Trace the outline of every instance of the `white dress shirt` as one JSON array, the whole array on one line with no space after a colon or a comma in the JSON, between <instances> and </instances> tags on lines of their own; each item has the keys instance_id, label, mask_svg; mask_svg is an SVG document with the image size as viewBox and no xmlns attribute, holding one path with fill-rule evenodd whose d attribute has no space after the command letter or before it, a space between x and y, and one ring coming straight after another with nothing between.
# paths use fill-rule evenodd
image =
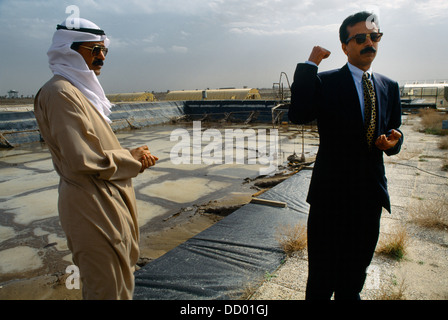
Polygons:
<instances>
[{"instance_id":1,"label":"white dress shirt","mask_svg":"<svg viewBox=\"0 0 448 320\"><path fill-rule=\"evenodd\" d=\"M364 97L363 90L362 77L364 73L364 71L356 67L349 63L347 63L348 67L351 72L357 91L360 103L362 115L364 120ZM369 75L369 79L372 83L372 87L373 86L372 73L372 69L370 68L366 71Z\"/></svg>"}]
</instances>

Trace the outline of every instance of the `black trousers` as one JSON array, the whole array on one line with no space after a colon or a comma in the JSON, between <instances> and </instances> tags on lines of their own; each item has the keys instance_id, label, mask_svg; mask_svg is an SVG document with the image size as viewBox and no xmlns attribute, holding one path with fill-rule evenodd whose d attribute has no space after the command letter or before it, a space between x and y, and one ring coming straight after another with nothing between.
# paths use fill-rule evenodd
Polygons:
<instances>
[{"instance_id":1,"label":"black trousers","mask_svg":"<svg viewBox=\"0 0 448 320\"><path fill-rule=\"evenodd\" d=\"M372 201L363 201L355 198L350 204L320 203L311 205L307 225L309 270L306 292L306 300L326 300L331 298L334 292L334 300L358 300L366 278L366 271L372 259L379 236L380 221L382 206Z\"/></svg>"}]
</instances>

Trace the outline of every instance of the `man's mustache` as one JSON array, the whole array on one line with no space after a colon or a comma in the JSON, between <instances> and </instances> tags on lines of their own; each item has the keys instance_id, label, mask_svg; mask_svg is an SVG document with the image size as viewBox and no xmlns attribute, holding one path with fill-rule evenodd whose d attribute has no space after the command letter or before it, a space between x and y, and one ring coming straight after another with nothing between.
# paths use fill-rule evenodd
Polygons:
<instances>
[{"instance_id":1,"label":"man's mustache","mask_svg":"<svg viewBox=\"0 0 448 320\"><path fill-rule=\"evenodd\" d=\"M376 49L373 47L367 47L363 49L360 52L360 54L371 53L376 53Z\"/></svg>"},{"instance_id":2,"label":"man's mustache","mask_svg":"<svg viewBox=\"0 0 448 320\"><path fill-rule=\"evenodd\" d=\"M97 65L99 66L103 66L104 62L103 64L103 60L98 59L93 61L92 65L97 66Z\"/></svg>"}]
</instances>

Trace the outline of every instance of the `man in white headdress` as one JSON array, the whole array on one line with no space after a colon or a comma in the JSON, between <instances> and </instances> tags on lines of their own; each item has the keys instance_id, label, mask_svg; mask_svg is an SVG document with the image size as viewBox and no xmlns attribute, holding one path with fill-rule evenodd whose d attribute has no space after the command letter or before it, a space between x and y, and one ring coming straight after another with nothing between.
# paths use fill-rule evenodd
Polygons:
<instances>
[{"instance_id":1,"label":"man in white headdress","mask_svg":"<svg viewBox=\"0 0 448 320\"><path fill-rule=\"evenodd\" d=\"M96 24L84 19L78 19L76 24L77 28L67 27L65 23L58 25L48 54L50 67L54 75L39 91L35 99L34 108L41 135L50 150L55 169L60 177L58 207L61 224L67 238L68 245L72 253L74 263L79 267L84 299L132 299L134 284L133 270L139 255L138 243L139 237L135 195L131 179L155 163L158 158L152 155L146 146L130 150L122 148L111 128L109 117L111 106L97 78L108 50L109 41L104 32Z\"/></svg>"}]
</instances>

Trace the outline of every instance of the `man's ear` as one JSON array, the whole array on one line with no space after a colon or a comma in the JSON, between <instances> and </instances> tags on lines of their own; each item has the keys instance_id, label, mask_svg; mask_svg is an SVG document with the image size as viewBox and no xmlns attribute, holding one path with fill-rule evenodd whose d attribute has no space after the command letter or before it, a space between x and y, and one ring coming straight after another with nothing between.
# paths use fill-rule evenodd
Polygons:
<instances>
[{"instance_id":1,"label":"man's ear","mask_svg":"<svg viewBox=\"0 0 448 320\"><path fill-rule=\"evenodd\" d=\"M347 44L343 43L341 45L343 51L347 56Z\"/></svg>"}]
</instances>

